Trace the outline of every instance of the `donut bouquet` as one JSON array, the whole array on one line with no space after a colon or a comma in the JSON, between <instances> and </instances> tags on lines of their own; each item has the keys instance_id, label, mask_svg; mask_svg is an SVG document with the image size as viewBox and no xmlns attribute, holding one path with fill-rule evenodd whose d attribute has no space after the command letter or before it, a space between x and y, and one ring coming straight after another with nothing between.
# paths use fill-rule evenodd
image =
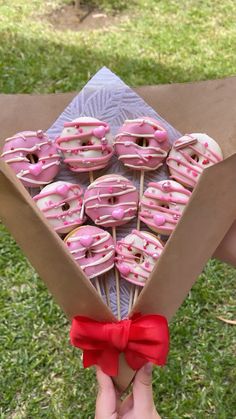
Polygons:
<instances>
[{"instance_id":1,"label":"donut bouquet","mask_svg":"<svg viewBox=\"0 0 236 419\"><path fill-rule=\"evenodd\" d=\"M208 217L212 212L211 206L221 190L214 187L214 179L222 169L223 152L216 140L204 133L190 133L182 135L151 108L136 94L107 70L102 69L88 84L66 109L48 131L22 131L7 138L2 147L0 161L0 191L4 198L5 206L0 207L1 215L67 315L72 320L71 343L84 350L84 365L89 366L98 363L109 375L118 376L118 386L125 388L136 370L149 360L159 365L164 365L168 350L168 334L167 323L163 316L169 320L180 305L197 277L214 247L214 242L200 253L199 261L192 265L187 260L193 253L188 241L202 243L202 232L209 228L211 232L215 231L215 223L220 217ZM151 343L145 343L143 349L130 351L129 338L139 341L147 327L153 330ZM85 334L95 346L92 354L86 350L88 343ZM157 352L148 356L146 352L148 347L158 347ZM222 237L227 228L223 222L220 226ZM172 281L178 275L179 287L173 286ZM201 219L197 219L199 204ZM220 198L227 200L226 192ZM178 250L186 252L181 257ZM160 325L161 337L157 332ZM118 356L124 352L124 359ZM24 240L27 232L28 243ZM17 227L14 220L18 217Z\"/></svg>"},{"instance_id":2,"label":"donut bouquet","mask_svg":"<svg viewBox=\"0 0 236 419\"><path fill-rule=\"evenodd\" d=\"M222 160L222 152L217 142L206 134L197 133L187 134L179 138L171 145L167 132L159 120L146 116L124 121L115 136L111 136L109 123L87 116L65 123L60 134L53 143L49 136L40 130L35 132L27 131L18 133L6 139L1 157L12 169L24 185L31 193L36 189L33 199L52 227L63 239L72 256L87 278L91 280L100 295L117 316L119 320L124 316L120 297L121 279L131 284L129 290L128 314L149 277L164 248L165 243L175 228L189 200L191 193L204 169ZM108 167L112 157L119 162L131 178L133 171L139 179L139 188L135 186L134 182L119 173L111 173L99 176L101 170ZM73 183L65 180L56 180L60 170L61 161L65 166L65 170L74 174ZM115 279L116 309L111 302L110 294L111 282L109 276L110 271ZM155 181L155 176L164 164L168 167L168 177L163 180ZM146 172L154 174L154 178L144 189ZM117 241L118 230L122 225L123 229ZM87 179L87 188L83 186Z\"/></svg>"}]
</instances>

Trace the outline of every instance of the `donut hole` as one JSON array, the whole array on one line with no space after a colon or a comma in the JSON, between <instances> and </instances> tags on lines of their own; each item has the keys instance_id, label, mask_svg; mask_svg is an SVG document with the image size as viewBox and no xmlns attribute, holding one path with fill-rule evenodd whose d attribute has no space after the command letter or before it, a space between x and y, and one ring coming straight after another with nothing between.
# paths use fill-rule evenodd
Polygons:
<instances>
[{"instance_id":1,"label":"donut hole","mask_svg":"<svg viewBox=\"0 0 236 419\"><path fill-rule=\"evenodd\" d=\"M148 147L148 139L143 137L137 137L136 140L136 144L139 146L144 147Z\"/></svg>"},{"instance_id":2,"label":"donut hole","mask_svg":"<svg viewBox=\"0 0 236 419\"><path fill-rule=\"evenodd\" d=\"M116 196L112 196L108 198L108 203L111 205L113 205L117 203L118 202L118 198Z\"/></svg>"},{"instance_id":3,"label":"donut hole","mask_svg":"<svg viewBox=\"0 0 236 419\"><path fill-rule=\"evenodd\" d=\"M81 146L84 147L93 145L93 143L90 138L86 138L86 139L81 140Z\"/></svg>"},{"instance_id":4,"label":"donut hole","mask_svg":"<svg viewBox=\"0 0 236 419\"><path fill-rule=\"evenodd\" d=\"M199 162L199 156L196 154L192 154L191 157L194 161Z\"/></svg>"},{"instance_id":5,"label":"donut hole","mask_svg":"<svg viewBox=\"0 0 236 419\"><path fill-rule=\"evenodd\" d=\"M134 257L135 255L135 261L138 265L139 264L143 263L144 258L142 254L140 253L135 253Z\"/></svg>"},{"instance_id":6,"label":"donut hole","mask_svg":"<svg viewBox=\"0 0 236 419\"><path fill-rule=\"evenodd\" d=\"M39 159L37 155L35 154L30 153L26 155L27 160L32 164L34 164L38 163Z\"/></svg>"},{"instance_id":7,"label":"donut hole","mask_svg":"<svg viewBox=\"0 0 236 419\"><path fill-rule=\"evenodd\" d=\"M67 211L71 208L70 207L69 203L65 202L64 204L63 202L62 208L61 206L62 211Z\"/></svg>"},{"instance_id":8,"label":"donut hole","mask_svg":"<svg viewBox=\"0 0 236 419\"><path fill-rule=\"evenodd\" d=\"M85 253L85 258L87 259L91 257L92 255L91 250L89 249L87 249Z\"/></svg>"},{"instance_id":9,"label":"donut hole","mask_svg":"<svg viewBox=\"0 0 236 419\"><path fill-rule=\"evenodd\" d=\"M169 204L165 202L162 202L158 205L163 208L169 209Z\"/></svg>"}]
</instances>

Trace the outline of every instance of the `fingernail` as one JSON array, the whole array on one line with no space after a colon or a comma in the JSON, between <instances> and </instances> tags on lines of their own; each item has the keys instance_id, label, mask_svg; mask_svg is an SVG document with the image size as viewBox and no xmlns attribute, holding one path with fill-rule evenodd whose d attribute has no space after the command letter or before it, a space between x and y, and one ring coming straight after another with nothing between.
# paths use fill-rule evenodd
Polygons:
<instances>
[{"instance_id":1,"label":"fingernail","mask_svg":"<svg viewBox=\"0 0 236 419\"><path fill-rule=\"evenodd\" d=\"M150 361L149 363L145 364L144 369L145 373L151 375L153 367L153 365Z\"/></svg>"}]
</instances>

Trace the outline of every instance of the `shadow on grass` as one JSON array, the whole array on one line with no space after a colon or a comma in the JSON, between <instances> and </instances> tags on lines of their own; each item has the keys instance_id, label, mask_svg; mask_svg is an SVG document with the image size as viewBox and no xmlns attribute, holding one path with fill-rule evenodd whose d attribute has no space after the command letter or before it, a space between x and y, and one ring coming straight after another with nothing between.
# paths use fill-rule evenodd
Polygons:
<instances>
[{"instance_id":1,"label":"shadow on grass","mask_svg":"<svg viewBox=\"0 0 236 419\"><path fill-rule=\"evenodd\" d=\"M183 70L181 63L177 66L166 66L158 60L148 59L141 56L138 58L132 58L129 51L125 54L122 47L98 49L95 44L93 48L89 48L83 39L80 40L80 45L67 45L63 42L48 39L47 41L40 39L8 33L1 33L0 64L0 91L3 93L62 92L79 90L98 69L105 65L113 71L131 86L150 85L177 82L182 82L199 79L199 67L193 68L188 72ZM204 73L205 78L217 76L218 75Z\"/></svg>"}]
</instances>

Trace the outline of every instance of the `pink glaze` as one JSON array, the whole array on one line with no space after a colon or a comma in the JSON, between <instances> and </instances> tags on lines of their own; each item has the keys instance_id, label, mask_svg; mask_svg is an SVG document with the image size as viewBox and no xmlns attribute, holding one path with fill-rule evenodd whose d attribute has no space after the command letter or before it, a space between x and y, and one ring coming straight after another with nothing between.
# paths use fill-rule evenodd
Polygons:
<instances>
[{"instance_id":1,"label":"pink glaze","mask_svg":"<svg viewBox=\"0 0 236 419\"><path fill-rule=\"evenodd\" d=\"M130 221L136 215L138 203L138 193L134 185L127 179L119 175L112 174L110 175L106 175L96 179L93 183L88 186L84 196L85 210L87 215L93 220L96 225L108 227L115 226L120 226Z\"/></svg>"},{"instance_id":2,"label":"pink glaze","mask_svg":"<svg viewBox=\"0 0 236 419\"><path fill-rule=\"evenodd\" d=\"M121 128L115 138L115 151L118 156L119 160L121 160L125 166L140 170L155 170L159 168L167 157L167 153L170 147L166 130L156 120L149 117L144 117L133 120L126 120Z\"/></svg>"},{"instance_id":3,"label":"pink glaze","mask_svg":"<svg viewBox=\"0 0 236 419\"><path fill-rule=\"evenodd\" d=\"M93 226L82 226L73 231L65 238L65 242L70 252L75 260L80 266L83 271L88 278L94 278L112 269L114 265L115 252L115 248L113 240L111 236L108 232Z\"/></svg>"},{"instance_id":4,"label":"pink glaze","mask_svg":"<svg viewBox=\"0 0 236 419\"><path fill-rule=\"evenodd\" d=\"M39 208L44 214L56 232L60 234L65 234L69 232L74 228L79 226L85 222L86 218L83 213L83 190L80 185L62 181L58 181L50 184L43 188L41 192L33 198Z\"/></svg>"},{"instance_id":5,"label":"pink glaze","mask_svg":"<svg viewBox=\"0 0 236 419\"><path fill-rule=\"evenodd\" d=\"M107 166L113 154L113 147L109 141L108 134L110 130L109 125L105 122L100 121L94 118L82 117L64 124L64 128L60 136L56 141L58 149L63 153L65 163L67 163L70 170L74 172L87 172L101 169Z\"/></svg>"},{"instance_id":6,"label":"pink glaze","mask_svg":"<svg viewBox=\"0 0 236 419\"><path fill-rule=\"evenodd\" d=\"M163 249L161 242L151 234L143 231L133 230L132 233L121 240L117 242L116 249L117 254L116 261L116 266L120 273L122 278L123 278L130 282L140 286L144 286L152 271L157 260L158 260Z\"/></svg>"},{"instance_id":7,"label":"pink glaze","mask_svg":"<svg viewBox=\"0 0 236 419\"><path fill-rule=\"evenodd\" d=\"M47 135L40 130L36 132L32 131L25 131L15 134L12 138L6 138L1 157L8 163L11 168L26 187L37 187L48 184L58 173L60 161L60 157L55 146ZM32 162L29 160L33 158Z\"/></svg>"},{"instance_id":8,"label":"pink glaze","mask_svg":"<svg viewBox=\"0 0 236 419\"><path fill-rule=\"evenodd\" d=\"M206 134L198 133L194 133L192 134L187 134L175 141L167 159L167 164L169 167L171 177L181 183L185 186L193 189L197 183L200 176L204 169L223 160L223 154L217 142Z\"/></svg>"},{"instance_id":9,"label":"pink glaze","mask_svg":"<svg viewBox=\"0 0 236 419\"><path fill-rule=\"evenodd\" d=\"M140 206L139 219L143 222L152 230L160 234L170 235L174 229L180 218L185 207L192 193L180 184L172 180L164 180L162 181L149 183L147 188L140 202Z\"/></svg>"}]
</instances>

